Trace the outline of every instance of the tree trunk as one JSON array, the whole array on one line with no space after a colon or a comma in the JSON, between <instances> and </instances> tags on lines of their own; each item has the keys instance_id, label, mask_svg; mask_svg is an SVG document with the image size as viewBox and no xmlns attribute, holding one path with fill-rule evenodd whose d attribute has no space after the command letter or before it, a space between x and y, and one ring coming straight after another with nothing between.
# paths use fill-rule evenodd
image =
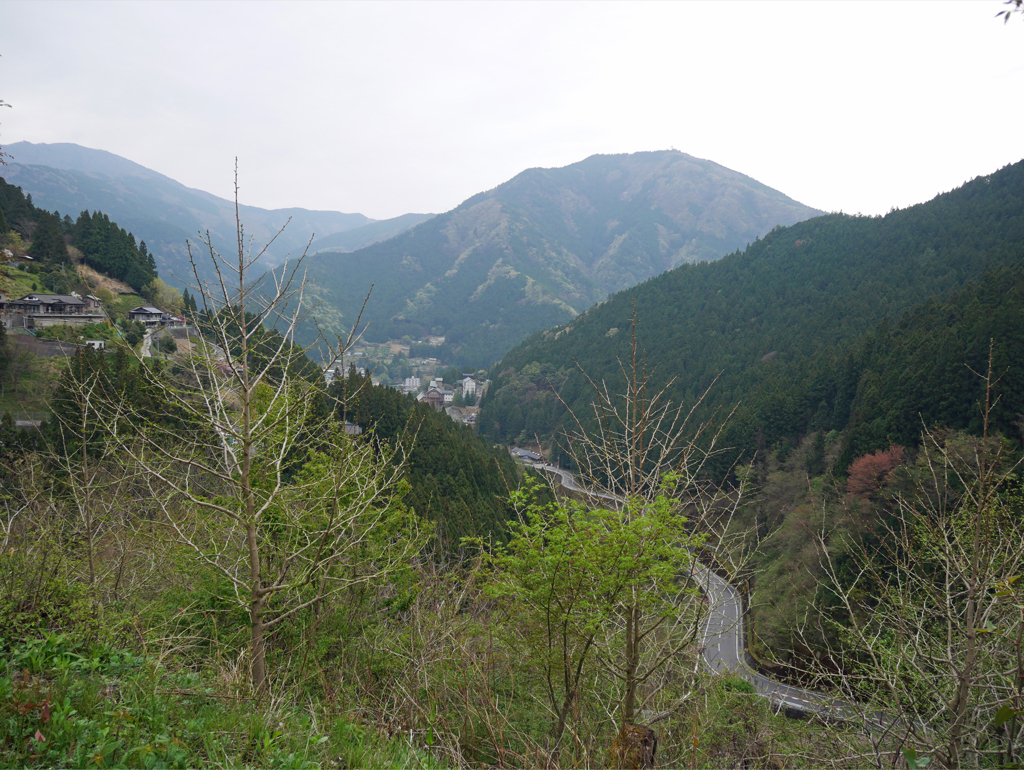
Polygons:
<instances>
[{"instance_id":1,"label":"tree trunk","mask_svg":"<svg viewBox=\"0 0 1024 770\"><path fill-rule=\"evenodd\" d=\"M637 678L637 672L639 665L639 615L635 595L627 611L625 665L625 692L623 708L623 722L628 725L635 723L635 709Z\"/></svg>"},{"instance_id":2,"label":"tree trunk","mask_svg":"<svg viewBox=\"0 0 1024 770\"><path fill-rule=\"evenodd\" d=\"M552 751L552 757L557 758L558 753L567 722L567 718L575 697L575 692L567 692L564 698L563 703L558 713L558 718L554 733L554 747Z\"/></svg>"},{"instance_id":3,"label":"tree trunk","mask_svg":"<svg viewBox=\"0 0 1024 770\"><path fill-rule=\"evenodd\" d=\"M251 657L252 675L252 682L256 695L261 698L267 694L266 654L265 649L263 614L263 597L254 597L250 608L252 659Z\"/></svg>"},{"instance_id":4,"label":"tree trunk","mask_svg":"<svg viewBox=\"0 0 1024 770\"><path fill-rule=\"evenodd\" d=\"M267 683L263 612L265 599L262 589L260 574L260 568L255 525L250 523L247 528L247 537L249 550L251 591L251 605L250 603L252 685L257 696L261 698L267 694Z\"/></svg>"}]
</instances>

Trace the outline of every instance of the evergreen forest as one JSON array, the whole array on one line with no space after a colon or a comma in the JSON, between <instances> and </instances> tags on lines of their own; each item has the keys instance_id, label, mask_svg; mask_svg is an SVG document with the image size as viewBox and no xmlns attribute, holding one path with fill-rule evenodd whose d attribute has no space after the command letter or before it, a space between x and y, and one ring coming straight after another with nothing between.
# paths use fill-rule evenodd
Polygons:
<instances>
[{"instance_id":1,"label":"evergreen forest","mask_svg":"<svg viewBox=\"0 0 1024 770\"><path fill-rule=\"evenodd\" d=\"M812 431L852 431L836 470L842 474L854 456L910 440L920 432L921 421L968 429L977 392L967 366L978 367L988 354L987 335L996 337L998 362L1011 367L995 417L1001 431L1014 435L1013 422L1021 411L1021 342L1013 277L1024 256L1024 164L1018 163L919 205L878 218L832 214L774 230L768 236L716 262L683 266L614 296L568 324L540 332L517 347L491 369L494 385L481 415L481 431L498 441L547 443L571 422L570 412L584 415L589 394L584 374L616 388L621 382L619 363L628 357L632 313L653 383L667 386L672 399L689 406L710 388L702 413L737 408L728 425L729 443L748 458L758 451L793 446ZM917 313L957 325L953 327L932 326L900 348L895 334L919 322Z\"/></svg>"},{"instance_id":2,"label":"evergreen forest","mask_svg":"<svg viewBox=\"0 0 1024 770\"><path fill-rule=\"evenodd\" d=\"M138 242L132 234L119 227L101 212L83 211L74 222L67 214L63 218L57 210L51 213L34 206L31 195L25 195L21 189L0 178L0 233L14 232L22 240L31 244L34 269L50 275L40 281L45 288L56 293L68 293L60 290L70 281L66 274L71 261L68 251L69 244L80 251L86 264L100 272L125 283L140 292L158 276L153 255L149 253L144 241Z\"/></svg>"}]
</instances>

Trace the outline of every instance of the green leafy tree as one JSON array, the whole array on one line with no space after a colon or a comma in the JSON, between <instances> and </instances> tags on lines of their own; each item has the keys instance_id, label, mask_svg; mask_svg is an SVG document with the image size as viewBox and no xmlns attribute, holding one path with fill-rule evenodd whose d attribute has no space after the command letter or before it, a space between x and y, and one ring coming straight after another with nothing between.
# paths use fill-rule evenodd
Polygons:
<instances>
[{"instance_id":1,"label":"green leafy tree","mask_svg":"<svg viewBox=\"0 0 1024 770\"><path fill-rule=\"evenodd\" d=\"M633 500L620 507L596 507L572 500L543 504L529 485L512 496L521 518L512 524L512 538L489 559L494 569L488 588L491 595L510 601L515 633L530 651L529 663L539 665L553 718L552 734L557 749L587 679L594 674L594 657L623 684L622 719L628 724L636 720L638 699L657 703L656 688L647 688L646 698L638 691L651 676L694 640L702 614L695 586L687 581L693 550L704 544L704 536L691 533L677 497L679 478L669 473L657 493ZM638 646L645 639L650 642L646 655Z\"/></svg>"},{"instance_id":2,"label":"green leafy tree","mask_svg":"<svg viewBox=\"0 0 1024 770\"><path fill-rule=\"evenodd\" d=\"M145 325L138 321L131 321L127 319L122 319L121 324L123 336L128 345L133 347L141 342L145 334Z\"/></svg>"},{"instance_id":3,"label":"green leafy tree","mask_svg":"<svg viewBox=\"0 0 1024 770\"><path fill-rule=\"evenodd\" d=\"M679 704L659 702L658 676L696 637L704 611L692 579L695 551L706 542L716 508L721 522L740 499L710 485L704 474L705 463L715 452L720 430L691 422L693 413L665 401L664 391L648 391L648 375L637 347L635 316L629 362L620 365L626 386L622 395L613 395L605 384L593 382L596 432L585 431L582 421L565 440L591 504L523 505L509 545L495 554L494 592L512 600L515 612L521 613L526 641L539 657L548 685L548 696L557 719L552 730L559 741L572 703L578 698L588 656L594 654L619 687L620 699L618 717L625 726L635 723L641 710L656 704L665 716ZM689 521L684 508L696 515Z\"/></svg>"},{"instance_id":4,"label":"green leafy tree","mask_svg":"<svg viewBox=\"0 0 1024 770\"><path fill-rule=\"evenodd\" d=\"M170 334L161 335L159 342L160 351L166 354L172 354L178 351L178 346L174 338Z\"/></svg>"},{"instance_id":5,"label":"green leafy tree","mask_svg":"<svg viewBox=\"0 0 1024 770\"><path fill-rule=\"evenodd\" d=\"M170 313L179 314L184 308L184 302L182 293L167 284L157 276L143 287L143 293L155 306Z\"/></svg>"}]
</instances>

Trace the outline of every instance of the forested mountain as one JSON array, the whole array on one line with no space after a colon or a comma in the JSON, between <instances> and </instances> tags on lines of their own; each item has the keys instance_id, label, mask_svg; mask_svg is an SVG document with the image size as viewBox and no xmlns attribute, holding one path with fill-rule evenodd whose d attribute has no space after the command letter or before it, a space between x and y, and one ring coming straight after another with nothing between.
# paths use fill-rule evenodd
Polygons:
<instances>
[{"instance_id":1,"label":"forested mountain","mask_svg":"<svg viewBox=\"0 0 1024 770\"><path fill-rule=\"evenodd\" d=\"M986 334L994 335L1001 360L1020 369L1022 349L1012 316L1014 302L1012 273L994 273L976 287L964 288L990 270L1014 268L1024 256L1024 163L1018 163L919 205L878 218L832 214L784 228L715 263L684 266L613 297L566 325L535 334L493 367L494 386L481 414L481 430L496 440L511 441L548 437L568 419L553 390L582 415L592 395L574 361L595 378L617 384L617 360L626 358L634 300L637 309L638 337L655 385L673 381L668 396L687 405L714 382L705 413L740 405L729 427L731 445L747 450L784 445L808 431L851 429L851 451L862 453L917 434L919 410L927 419L964 423L976 397L965 362L978 366L988 353ZM976 320L966 333L934 328L936 322L949 323L959 312ZM884 324L868 338L863 337L886 318L890 325L924 302L916 315L896 325L908 336L897 338ZM942 303L957 290L972 301L959 311ZM1004 403L1003 428L1021 406L1018 395Z\"/></svg>"},{"instance_id":2,"label":"forested mountain","mask_svg":"<svg viewBox=\"0 0 1024 770\"><path fill-rule=\"evenodd\" d=\"M189 188L166 176L108 152L67 144L36 144L18 141L5 149L14 157L4 169L5 179L32 194L37 205L66 212L102 210L122 226L148 242L162 276L171 283L191 275L184 241L198 242L198 233L209 230L218 248L231 252L235 227L234 203L197 189ZM246 230L260 244L267 242L291 217L291 222L267 253L267 266L280 263L286 255L299 256L313 235L321 237L370 224L375 221L363 215L295 208L270 210L244 205L240 207ZM232 171L226 164L225 176Z\"/></svg>"},{"instance_id":3,"label":"forested mountain","mask_svg":"<svg viewBox=\"0 0 1024 770\"><path fill-rule=\"evenodd\" d=\"M1024 439L1024 259L1011 266L999 265L944 300L930 299L891 325L886 319L835 366L836 406L832 424L847 429L847 438L835 466L845 470L855 458L894 445L916 445L923 426L935 425L982 434L981 414L977 404L984 402L984 384L978 376L986 371L989 345L992 341L993 370L999 379L995 389L998 400L992 407L991 428L1015 440Z\"/></svg>"},{"instance_id":4,"label":"forested mountain","mask_svg":"<svg viewBox=\"0 0 1024 770\"><path fill-rule=\"evenodd\" d=\"M712 260L761 236L774 226L791 224L819 213L742 174L677 151L594 156L560 169L531 169L394 238L346 255L323 253L308 261L313 298L321 303L317 320L339 331L353 321L371 284L376 288L363 320L370 320L369 339L445 333L454 364L476 365L491 362L530 332L567 320L612 293L683 263Z\"/></svg>"}]
</instances>

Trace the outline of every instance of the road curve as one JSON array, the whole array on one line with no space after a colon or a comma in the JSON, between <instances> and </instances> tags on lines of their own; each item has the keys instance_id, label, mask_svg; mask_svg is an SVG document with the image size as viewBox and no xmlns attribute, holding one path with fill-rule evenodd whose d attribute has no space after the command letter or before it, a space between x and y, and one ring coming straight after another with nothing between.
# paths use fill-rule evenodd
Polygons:
<instances>
[{"instance_id":1,"label":"road curve","mask_svg":"<svg viewBox=\"0 0 1024 770\"><path fill-rule=\"evenodd\" d=\"M708 600L709 612L703 631L703 660L710 670L716 673L738 676L752 684L758 694L770 700L776 707L840 719L855 717L857 710L821 693L789 685L762 675L753 668L745 646L743 600L738 589L706 566L695 563L694 572ZM621 502L621 498L605 493L593 492L580 486L571 472L546 463L532 463L530 467L558 476L562 485L569 490L583 492L599 499Z\"/></svg>"}]
</instances>

